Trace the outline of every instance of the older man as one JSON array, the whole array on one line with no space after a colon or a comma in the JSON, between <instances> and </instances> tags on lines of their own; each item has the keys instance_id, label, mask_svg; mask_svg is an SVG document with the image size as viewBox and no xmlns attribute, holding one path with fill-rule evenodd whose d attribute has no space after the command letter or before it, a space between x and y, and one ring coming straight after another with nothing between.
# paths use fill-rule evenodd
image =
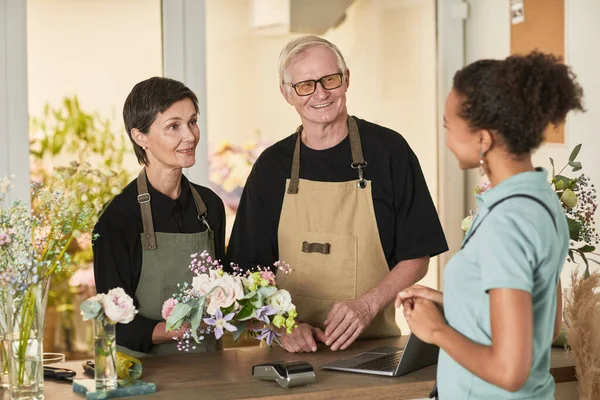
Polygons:
<instances>
[{"instance_id":1,"label":"older man","mask_svg":"<svg viewBox=\"0 0 600 400\"><path fill-rule=\"evenodd\" d=\"M447 250L447 244L417 158L401 134L347 114L346 99L350 75L342 54L336 46L324 39L314 36L306 36L290 41L280 55L280 90L286 100L299 114L302 124L295 133L266 149L256 162L245 186L232 234L227 258L245 268L260 265L270 265L278 259L288 262L293 268L292 275L278 278L278 285L290 291L301 321L291 334L280 337L283 347L290 352L317 351L316 341L324 341L332 350L345 349L358 338L393 336L401 334L394 317L393 301L396 293L423 278L427 271L430 257Z\"/></svg>"}]
</instances>

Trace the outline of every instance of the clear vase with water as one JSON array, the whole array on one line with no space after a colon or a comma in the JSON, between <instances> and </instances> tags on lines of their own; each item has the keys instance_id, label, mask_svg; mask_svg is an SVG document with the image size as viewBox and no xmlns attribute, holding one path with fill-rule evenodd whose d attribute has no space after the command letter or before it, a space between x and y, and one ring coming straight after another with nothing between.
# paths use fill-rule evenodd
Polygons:
<instances>
[{"instance_id":1,"label":"clear vase with water","mask_svg":"<svg viewBox=\"0 0 600 400\"><path fill-rule=\"evenodd\" d=\"M8 324L4 341L6 345L9 364L8 368L10 380L10 393L11 399L28 399L35 400L44 398L43 391L43 344L44 320L46 301L46 292L43 284L39 283L31 286L17 296L13 295L12 291L8 290L7 297L8 305L12 305L12 313L8 313Z\"/></svg>"},{"instance_id":2,"label":"clear vase with water","mask_svg":"<svg viewBox=\"0 0 600 400\"><path fill-rule=\"evenodd\" d=\"M106 318L94 319L94 340L95 382L97 391L109 391L117 388L116 348L116 324L107 322Z\"/></svg>"},{"instance_id":3,"label":"clear vase with water","mask_svg":"<svg viewBox=\"0 0 600 400\"><path fill-rule=\"evenodd\" d=\"M6 345L5 340L5 332L0 330L0 390L8 391L10 387L9 380L8 368L9 364L7 343Z\"/></svg>"}]
</instances>

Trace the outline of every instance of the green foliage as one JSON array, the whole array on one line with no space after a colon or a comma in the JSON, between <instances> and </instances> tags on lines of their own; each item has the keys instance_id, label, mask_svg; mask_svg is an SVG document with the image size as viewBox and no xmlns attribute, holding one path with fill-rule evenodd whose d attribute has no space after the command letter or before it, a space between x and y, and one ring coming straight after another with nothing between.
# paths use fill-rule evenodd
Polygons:
<instances>
[{"instance_id":1,"label":"green foliage","mask_svg":"<svg viewBox=\"0 0 600 400\"><path fill-rule=\"evenodd\" d=\"M97 113L89 113L81 109L78 98L74 97L63 99L62 106L53 109L49 104L45 105L42 116L32 118L30 122L31 141L30 146L30 154L37 160L43 160L47 157L56 158L62 155L79 162L90 161L94 156L98 156L97 163L91 162L94 167L99 168L105 167L110 169L121 166L126 149L124 135L116 135L108 118L103 118Z\"/></svg>"},{"instance_id":2,"label":"green foliage","mask_svg":"<svg viewBox=\"0 0 600 400\"><path fill-rule=\"evenodd\" d=\"M576 160L583 145L579 143L570 153L567 164L556 175L554 160L550 157L550 162L552 166L552 178L551 183L555 192L560 200L566 215L571 243L568 254L568 261L576 263L575 255L579 256L583 261L585 265L584 278L588 278L590 274L589 269L589 261L597 262L589 258L589 254L598 255L594 252L596 247L592 245L598 243L598 235L595 229L594 215L597 205L595 189L586 176L582 174L573 178L561 174L567 167L571 167L571 172L578 172L583 168L582 163Z\"/></svg>"}]
</instances>

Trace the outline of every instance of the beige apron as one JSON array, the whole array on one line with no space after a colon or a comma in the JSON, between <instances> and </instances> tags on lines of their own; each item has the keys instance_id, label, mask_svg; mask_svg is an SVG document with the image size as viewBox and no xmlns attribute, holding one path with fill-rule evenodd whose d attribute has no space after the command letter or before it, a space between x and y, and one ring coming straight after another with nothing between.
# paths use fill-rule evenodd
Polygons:
<instances>
[{"instance_id":1,"label":"beige apron","mask_svg":"<svg viewBox=\"0 0 600 400\"><path fill-rule=\"evenodd\" d=\"M205 250L214 258L215 254L214 243L214 233L206 221L207 208L195 188L190 183L190 188L198 213L198 218L208 228L203 232L190 234L154 232L146 175L143 169L138 176L138 200L140 204L144 231L142 235L143 255L142 270L135 296L139 304L138 311L141 316L151 319L162 321L161 311L164 301L180 291L177 285L186 282L191 283L194 275L188 267L191 254ZM145 357L151 355L186 354L218 350L222 349L222 341L216 341L213 335L206 335L204 340L200 344L190 341L196 348L186 352L177 350L177 342L174 341L153 345L149 354L138 352L118 345L117 350L135 357Z\"/></svg>"},{"instance_id":2,"label":"beige apron","mask_svg":"<svg viewBox=\"0 0 600 400\"><path fill-rule=\"evenodd\" d=\"M363 156L357 124L353 117L348 117L348 127L353 163L347 167L356 169L359 179L347 182L321 182L299 179L300 147L302 127L298 129L291 176L287 181L278 230L279 258L290 264L293 270L288 276L278 274L278 285L290 292L298 313L298 320L321 328L335 302L357 298L379 284L390 272L382 247L376 222L372 197L371 182L363 178L363 170L367 165ZM392 303L376 316L369 328L362 333L360 338L399 336L401 331L395 323L395 308Z\"/></svg>"}]
</instances>

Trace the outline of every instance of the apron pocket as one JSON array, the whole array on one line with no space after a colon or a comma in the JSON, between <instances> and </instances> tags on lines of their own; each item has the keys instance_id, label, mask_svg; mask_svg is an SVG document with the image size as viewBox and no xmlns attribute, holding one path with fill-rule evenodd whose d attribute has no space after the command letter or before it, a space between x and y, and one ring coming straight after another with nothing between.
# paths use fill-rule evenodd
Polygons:
<instances>
[{"instance_id":1,"label":"apron pocket","mask_svg":"<svg viewBox=\"0 0 600 400\"><path fill-rule=\"evenodd\" d=\"M352 235L325 233L305 232L298 235L300 239L298 253L293 273L297 274L297 294L302 296L335 300L352 299L356 298L357 248L357 238ZM303 242L313 243L328 244L329 254L318 252L302 252Z\"/></svg>"}]
</instances>

